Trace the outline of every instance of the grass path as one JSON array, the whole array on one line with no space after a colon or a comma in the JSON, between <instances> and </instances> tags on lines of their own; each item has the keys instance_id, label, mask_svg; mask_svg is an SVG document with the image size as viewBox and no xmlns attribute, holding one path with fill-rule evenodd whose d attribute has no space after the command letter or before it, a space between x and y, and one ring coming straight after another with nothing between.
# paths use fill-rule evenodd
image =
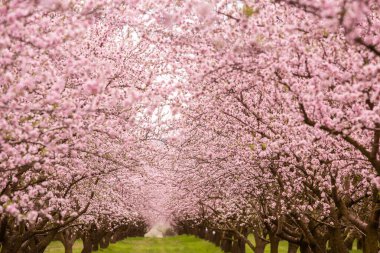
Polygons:
<instances>
[{"instance_id":1,"label":"grass path","mask_svg":"<svg viewBox=\"0 0 380 253\"><path fill-rule=\"evenodd\" d=\"M97 251L104 253L223 253L220 249L208 242L197 238L193 236L182 235L182 236L169 237L165 238L146 238L138 237L128 238L115 244L111 244L108 249ZM64 253L63 245L59 242L52 242L44 253ZM287 242L280 242L279 251L281 253L287 253ZM81 242L77 241L75 244L73 253L80 253L82 248ZM265 253L271 253L268 245L265 250ZM362 251L353 250L351 253L358 253ZM247 253L253 253L247 246Z\"/></svg>"},{"instance_id":2,"label":"grass path","mask_svg":"<svg viewBox=\"0 0 380 253\"><path fill-rule=\"evenodd\" d=\"M215 246L210 243L196 238L192 236L175 236L177 237L159 238L129 238L117 244L113 245L108 249L103 252L112 253L193 253L197 252L202 253L221 253L221 251Z\"/></svg>"},{"instance_id":3,"label":"grass path","mask_svg":"<svg viewBox=\"0 0 380 253\"><path fill-rule=\"evenodd\" d=\"M139 237L133 238L128 238L115 244L111 244L109 248L97 252L110 253L222 253L222 251L212 244L206 241L197 238L193 236L174 236L176 237L158 238L143 238ZM63 247L60 242L53 242L44 253L64 253ZM81 243L77 242L74 246L74 253L81 253Z\"/></svg>"}]
</instances>

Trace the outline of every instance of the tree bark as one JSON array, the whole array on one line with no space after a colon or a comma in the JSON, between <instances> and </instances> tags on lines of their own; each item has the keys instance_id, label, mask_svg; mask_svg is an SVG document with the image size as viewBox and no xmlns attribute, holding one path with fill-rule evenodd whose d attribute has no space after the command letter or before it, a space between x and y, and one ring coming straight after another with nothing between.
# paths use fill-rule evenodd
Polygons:
<instances>
[{"instance_id":1,"label":"tree bark","mask_svg":"<svg viewBox=\"0 0 380 253\"><path fill-rule=\"evenodd\" d=\"M108 247L109 246L112 235L112 233L111 232L107 232L104 236L100 242L100 248L104 249Z\"/></svg>"},{"instance_id":2,"label":"tree bark","mask_svg":"<svg viewBox=\"0 0 380 253\"><path fill-rule=\"evenodd\" d=\"M221 245L222 250L225 252L230 252L232 251L232 247L233 233L230 231L225 231L223 234Z\"/></svg>"},{"instance_id":3,"label":"tree bark","mask_svg":"<svg viewBox=\"0 0 380 253\"><path fill-rule=\"evenodd\" d=\"M257 253L262 253L266 250L265 249L267 242L260 238L259 234L258 233L254 231L255 244L256 246L254 252Z\"/></svg>"},{"instance_id":4,"label":"tree bark","mask_svg":"<svg viewBox=\"0 0 380 253\"><path fill-rule=\"evenodd\" d=\"M359 250L363 250L364 240L364 236L361 236L357 241L357 249Z\"/></svg>"},{"instance_id":5,"label":"tree bark","mask_svg":"<svg viewBox=\"0 0 380 253\"><path fill-rule=\"evenodd\" d=\"M43 238L38 238L37 248L37 252L40 253L44 253L44 252L49 244L53 241L57 234L57 231L53 231L52 233L46 236L41 237ZM33 253L35 252L31 252L29 253Z\"/></svg>"},{"instance_id":6,"label":"tree bark","mask_svg":"<svg viewBox=\"0 0 380 253\"><path fill-rule=\"evenodd\" d=\"M297 253L297 251L299 247L297 244L291 243L289 241L288 246L288 253Z\"/></svg>"},{"instance_id":7,"label":"tree bark","mask_svg":"<svg viewBox=\"0 0 380 253\"><path fill-rule=\"evenodd\" d=\"M232 248L232 253L245 253L245 244L244 240L237 235L235 235L234 238Z\"/></svg>"},{"instance_id":8,"label":"tree bark","mask_svg":"<svg viewBox=\"0 0 380 253\"><path fill-rule=\"evenodd\" d=\"M202 226L198 227L198 229L197 236L202 239L206 239L205 238L206 229L205 231L206 228Z\"/></svg>"},{"instance_id":9,"label":"tree bark","mask_svg":"<svg viewBox=\"0 0 380 253\"><path fill-rule=\"evenodd\" d=\"M378 253L379 251L378 244L379 240L378 229L375 227L368 225L367 232L366 230L366 235L364 241L363 253Z\"/></svg>"},{"instance_id":10,"label":"tree bark","mask_svg":"<svg viewBox=\"0 0 380 253\"><path fill-rule=\"evenodd\" d=\"M72 253L73 251L73 246L75 242L75 240L61 240L62 243L64 247L65 251L65 253Z\"/></svg>"},{"instance_id":11,"label":"tree bark","mask_svg":"<svg viewBox=\"0 0 380 253\"><path fill-rule=\"evenodd\" d=\"M311 251L309 247L309 244L305 242L301 242L300 245L300 253L311 253Z\"/></svg>"},{"instance_id":12,"label":"tree bark","mask_svg":"<svg viewBox=\"0 0 380 253\"><path fill-rule=\"evenodd\" d=\"M91 253L92 251L92 244L90 236L88 231L84 232L84 233L82 237L83 244L83 248L81 252L82 253Z\"/></svg>"},{"instance_id":13,"label":"tree bark","mask_svg":"<svg viewBox=\"0 0 380 253\"><path fill-rule=\"evenodd\" d=\"M278 253L278 249L280 240L274 233L269 233L270 245L270 249L271 251L269 252L274 253Z\"/></svg>"},{"instance_id":14,"label":"tree bark","mask_svg":"<svg viewBox=\"0 0 380 253\"><path fill-rule=\"evenodd\" d=\"M7 240L2 244L1 253L13 253L18 252L18 251L21 247L21 241L13 240Z\"/></svg>"},{"instance_id":15,"label":"tree bark","mask_svg":"<svg viewBox=\"0 0 380 253\"><path fill-rule=\"evenodd\" d=\"M73 253L73 244L62 244L64 245L65 253Z\"/></svg>"},{"instance_id":16,"label":"tree bark","mask_svg":"<svg viewBox=\"0 0 380 253\"><path fill-rule=\"evenodd\" d=\"M331 248L331 253L347 253L349 252L345 244L342 236L343 232L338 228L334 227L330 229L330 233L329 244Z\"/></svg>"},{"instance_id":17,"label":"tree bark","mask_svg":"<svg viewBox=\"0 0 380 253\"><path fill-rule=\"evenodd\" d=\"M379 235L380 219L380 191L376 188L374 186L373 191L373 200L371 209L372 211L370 218L365 230L365 235L363 252L366 253L378 253L379 251L379 243L380 239Z\"/></svg>"},{"instance_id":18,"label":"tree bark","mask_svg":"<svg viewBox=\"0 0 380 253\"><path fill-rule=\"evenodd\" d=\"M213 237L213 242L216 246L220 247L221 246L221 242L222 234L220 231L215 231L215 235Z\"/></svg>"},{"instance_id":19,"label":"tree bark","mask_svg":"<svg viewBox=\"0 0 380 253\"><path fill-rule=\"evenodd\" d=\"M205 236L204 239L208 241L211 241L212 236L211 232L213 232L209 229L208 228L205 232Z\"/></svg>"},{"instance_id":20,"label":"tree bark","mask_svg":"<svg viewBox=\"0 0 380 253\"><path fill-rule=\"evenodd\" d=\"M77 236L73 230L67 229L60 233L59 232L58 239L63 245L65 249L65 253L72 253L73 251L73 246L77 237Z\"/></svg>"},{"instance_id":21,"label":"tree bark","mask_svg":"<svg viewBox=\"0 0 380 253\"><path fill-rule=\"evenodd\" d=\"M353 245L356 238L356 236L354 232L352 231L350 231L347 235L345 239L344 238L344 243L346 246L348 250L352 250L353 249Z\"/></svg>"}]
</instances>

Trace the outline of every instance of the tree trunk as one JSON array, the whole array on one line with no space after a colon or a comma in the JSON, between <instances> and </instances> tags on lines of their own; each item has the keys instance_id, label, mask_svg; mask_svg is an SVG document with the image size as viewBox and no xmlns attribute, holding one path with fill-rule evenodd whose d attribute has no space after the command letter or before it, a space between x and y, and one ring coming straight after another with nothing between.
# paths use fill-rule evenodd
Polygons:
<instances>
[{"instance_id":1,"label":"tree trunk","mask_svg":"<svg viewBox=\"0 0 380 253\"><path fill-rule=\"evenodd\" d=\"M256 246L254 252L257 253L264 253L267 242L261 239L258 233L254 231L255 244Z\"/></svg>"},{"instance_id":2,"label":"tree trunk","mask_svg":"<svg viewBox=\"0 0 380 253\"><path fill-rule=\"evenodd\" d=\"M378 229L369 225L367 227L366 235L364 241L363 253L377 253L379 252L378 245L379 240L378 233Z\"/></svg>"},{"instance_id":3,"label":"tree trunk","mask_svg":"<svg viewBox=\"0 0 380 253\"><path fill-rule=\"evenodd\" d=\"M205 230L205 235L204 239L208 241L211 241L212 236L211 232L213 232L211 230L206 228L208 230Z\"/></svg>"},{"instance_id":4,"label":"tree trunk","mask_svg":"<svg viewBox=\"0 0 380 253\"><path fill-rule=\"evenodd\" d=\"M330 233L329 244L331 248L331 253L349 253L349 252L345 244L342 236L343 232L338 228L335 227L330 229Z\"/></svg>"},{"instance_id":5,"label":"tree trunk","mask_svg":"<svg viewBox=\"0 0 380 253\"><path fill-rule=\"evenodd\" d=\"M223 234L221 245L222 250L225 252L231 252L232 250L232 245L233 235L231 231L225 231Z\"/></svg>"},{"instance_id":6,"label":"tree trunk","mask_svg":"<svg viewBox=\"0 0 380 253\"><path fill-rule=\"evenodd\" d=\"M291 243L289 241L288 246L288 253L297 253L298 248L299 246L297 244Z\"/></svg>"},{"instance_id":7,"label":"tree trunk","mask_svg":"<svg viewBox=\"0 0 380 253\"><path fill-rule=\"evenodd\" d=\"M64 245L65 253L73 253L73 244L62 244Z\"/></svg>"},{"instance_id":8,"label":"tree trunk","mask_svg":"<svg viewBox=\"0 0 380 253\"><path fill-rule=\"evenodd\" d=\"M99 238L99 231L94 227L91 231L90 235L92 247L92 251L98 251L99 249L99 240L100 242L101 238Z\"/></svg>"},{"instance_id":9,"label":"tree trunk","mask_svg":"<svg viewBox=\"0 0 380 253\"><path fill-rule=\"evenodd\" d=\"M96 237L93 237L91 240L92 247L92 251L98 251L99 249L99 242Z\"/></svg>"},{"instance_id":10,"label":"tree trunk","mask_svg":"<svg viewBox=\"0 0 380 253\"><path fill-rule=\"evenodd\" d=\"M325 236L323 236L315 234L314 237L315 238L313 242L314 243L308 243L308 245L310 252L315 253L326 253L327 251L327 245L328 239L327 235L329 234L325 234ZM343 240L342 238L342 242L343 244Z\"/></svg>"},{"instance_id":11,"label":"tree trunk","mask_svg":"<svg viewBox=\"0 0 380 253\"><path fill-rule=\"evenodd\" d=\"M6 238L6 233L8 225L8 219L7 215L2 215L0 223L0 242L4 242Z\"/></svg>"},{"instance_id":12,"label":"tree trunk","mask_svg":"<svg viewBox=\"0 0 380 253\"><path fill-rule=\"evenodd\" d=\"M363 250L364 242L364 236L361 236L357 241L357 249L359 250Z\"/></svg>"},{"instance_id":13,"label":"tree trunk","mask_svg":"<svg viewBox=\"0 0 380 253\"><path fill-rule=\"evenodd\" d=\"M59 240L62 242L63 246L65 249L65 253L72 253L73 251L73 247L75 242L75 238L74 240Z\"/></svg>"},{"instance_id":14,"label":"tree trunk","mask_svg":"<svg viewBox=\"0 0 380 253\"><path fill-rule=\"evenodd\" d=\"M213 242L216 246L220 247L218 246L221 246L221 243L222 233L219 231L215 231L215 235L213 237Z\"/></svg>"},{"instance_id":15,"label":"tree trunk","mask_svg":"<svg viewBox=\"0 0 380 253\"><path fill-rule=\"evenodd\" d=\"M49 244L53 241L57 234L57 230L56 230L54 231L53 231L49 234L46 236L38 237L37 250L38 253L44 253L44 252ZM35 252L30 252L33 253Z\"/></svg>"},{"instance_id":16,"label":"tree trunk","mask_svg":"<svg viewBox=\"0 0 380 253\"><path fill-rule=\"evenodd\" d=\"M117 237L118 231L117 231L111 236L110 243L116 243L117 241L117 239L118 235Z\"/></svg>"},{"instance_id":17,"label":"tree trunk","mask_svg":"<svg viewBox=\"0 0 380 253\"><path fill-rule=\"evenodd\" d=\"M363 252L366 253L378 253L379 251L379 229L380 223L379 225L380 215L380 191L375 188L374 186L373 191L373 203L371 208L372 212L366 228L365 235Z\"/></svg>"},{"instance_id":18,"label":"tree trunk","mask_svg":"<svg viewBox=\"0 0 380 253\"><path fill-rule=\"evenodd\" d=\"M280 240L275 234L271 233L269 234L270 242L270 247L271 253L278 253L278 249Z\"/></svg>"},{"instance_id":19,"label":"tree trunk","mask_svg":"<svg viewBox=\"0 0 380 253\"><path fill-rule=\"evenodd\" d=\"M234 238L232 248L232 253L245 253L245 244L244 240L239 237L240 236L235 235Z\"/></svg>"},{"instance_id":20,"label":"tree trunk","mask_svg":"<svg viewBox=\"0 0 380 253\"><path fill-rule=\"evenodd\" d=\"M245 244L246 245L244 240L240 238L239 237L238 243L240 251L240 253L245 253L246 252L245 248Z\"/></svg>"},{"instance_id":21,"label":"tree trunk","mask_svg":"<svg viewBox=\"0 0 380 253\"><path fill-rule=\"evenodd\" d=\"M65 253L73 253L73 246L75 242L75 238L74 240L60 240L62 243L64 247L65 251Z\"/></svg>"},{"instance_id":22,"label":"tree trunk","mask_svg":"<svg viewBox=\"0 0 380 253\"><path fill-rule=\"evenodd\" d=\"M203 239L205 238L206 228L202 226L198 227L198 229L197 236L202 239Z\"/></svg>"},{"instance_id":23,"label":"tree trunk","mask_svg":"<svg viewBox=\"0 0 380 253\"><path fill-rule=\"evenodd\" d=\"M311 253L311 251L309 247L309 244L304 242L301 242L300 245L300 253Z\"/></svg>"},{"instance_id":24,"label":"tree trunk","mask_svg":"<svg viewBox=\"0 0 380 253\"><path fill-rule=\"evenodd\" d=\"M73 251L73 246L77 237L77 234L73 231L75 230L66 229L58 234L58 238L57 238L63 245L65 249L65 253L72 253Z\"/></svg>"},{"instance_id":25,"label":"tree trunk","mask_svg":"<svg viewBox=\"0 0 380 253\"><path fill-rule=\"evenodd\" d=\"M326 241L323 245L323 243L317 244L311 244L310 243L309 248L312 253L325 253L327 252L326 247Z\"/></svg>"},{"instance_id":26,"label":"tree trunk","mask_svg":"<svg viewBox=\"0 0 380 253\"><path fill-rule=\"evenodd\" d=\"M104 237L99 240L99 245L100 249L104 249L108 247L106 246L105 242L105 238Z\"/></svg>"},{"instance_id":27,"label":"tree trunk","mask_svg":"<svg viewBox=\"0 0 380 253\"><path fill-rule=\"evenodd\" d=\"M1 253L13 253L18 252L21 247L21 242L14 240L6 240L1 246Z\"/></svg>"},{"instance_id":28,"label":"tree trunk","mask_svg":"<svg viewBox=\"0 0 380 253\"><path fill-rule=\"evenodd\" d=\"M112 236L112 234L113 233L109 232L107 233L106 233L100 242L100 248L104 249L108 247L110 243L110 240Z\"/></svg>"},{"instance_id":29,"label":"tree trunk","mask_svg":"<svg viewBox=\"0 0 380 253\"><path fill-rule=\"evenodd\" d=\"M92 251L92 244L90 236L88 231L86 231L82 237L83 244L83 248L81 252L82 253L91 253Z\"/></svg>"},{"instance_id":30,"label":"tree trunk","mask_svg":"<svg viewBox=\"0 0 380 253\"><path fill-rule=\"evenodd\" d=\"M345 244L348 250L352 250L353 249L353 245L355 240L355 233L352 231L350 231L344 240L344 244Z\"/></svg>"}]
</instances>

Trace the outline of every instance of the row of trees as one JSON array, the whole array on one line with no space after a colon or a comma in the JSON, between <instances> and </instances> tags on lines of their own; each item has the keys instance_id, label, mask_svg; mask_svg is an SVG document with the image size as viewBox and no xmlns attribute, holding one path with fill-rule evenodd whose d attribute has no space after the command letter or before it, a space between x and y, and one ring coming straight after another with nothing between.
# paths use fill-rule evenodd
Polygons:
<instances>
[{"instance_id":1,"label":"row of trees","mask_svg":"<svg viewBox=\"0 0 380 253\"><path fill-rule=\"evenodd\" d=\"M51 240L61 240L65 246L66 252L71 252L74 241L81 237L84 245L83 253L91 251L127 236L142 235L147 227L143 213L147 206L141 202L144 191L143 185L145 157L149 157L149 148L144 148L144 141L150 130L144 122L153 103L144 106L148 98L154 97L154 80L164 72L163 55L145 39L134 27L139 10L125 1L11 1L0 2L0 212L0 248L2 253L43 252Z\"/></svg>"},{"instance_id":2,"label":"row of trees","mask_svg":"<svg viewBox=\"0 0 380 253\"><path fill-rule=\"evenodd\" d=\"M172 202L176 224L181 228L204 237L204 230L229 233L225 238L233 238L238 246L241 240L257 252L263 252L262 245L271 242L271 252L277 252L279 239L288 241L292 249L299 247L302 252L348 252L354 238L364 239L363 252L377 253L379 249L380 187L380 158L379 143L380 139L379 30L379 1L227 1L193 2L189 5L174 5L165 12L172 22L163 24L170 35L162 39L157 32L152 34L153 40L174 50L171 61L177 70L185 72L178 96L172 104L181 108L181 116L176 125L180 128L172 134L177 137L170 141L174 159L172 184L177 190ZM254 234L256 245L248 240L248 234Z\"/></svg>"}]
</instances>

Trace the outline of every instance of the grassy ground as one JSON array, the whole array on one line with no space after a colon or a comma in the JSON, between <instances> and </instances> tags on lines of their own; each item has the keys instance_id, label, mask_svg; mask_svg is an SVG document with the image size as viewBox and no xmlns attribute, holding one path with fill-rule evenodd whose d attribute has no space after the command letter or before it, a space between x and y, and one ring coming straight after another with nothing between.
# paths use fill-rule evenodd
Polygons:
<instances>
[{"instance_id":1,"label":"grassy ground","mask_svg":"<svg viewBox=\"0 0 380 253\"><path fill-rule=\"evenodd\" d=\"M50 243L48 247L45 251L45 253L64 253L64 248L61 242L57 241L54 241ZM73 252L76 253L80 253L82 249L82 242L80 241L76 241L73 247Z\"/></svg>"},{"instance_id":2,"label":"grassy ground","mask_svg":"<svg viewBox=\"0 0 380 253\"><path fill-rule=\"evenodd\" d=\"M98 251L105 253L222 253L222 251L212 244L206 241L197 238L193 236L176 236L174 237L169 237L160 239L158 238L143 238L139 237L133 238L128 238L115 244L111 244L108 249ZM44 253L64 253L63 245L59 242L52 242ZM287 242L283 241L280 242L279 251L281 253L287 253ZM81 241L77 241L74 246L74 253L81 253L82 245ZM271 253L268 245L265 250L265 253ZM350 253L360 253L362 251L354 250ZM247 245L247 253L252 253L252 252ZM356 244L353 248L356 249Z\"/></svg>"},{"instance_id":3,"label":"grassy ground","mask_svg":"<svg viewBox=\"0 0 380 253\"><path fill-rule=\"evenodd\" d=\"M192 236L177 236L175 237L169 237L160 239L158 238L128 238L122 241L115 244L111 244L109 248L99 251L105 253L222 253L222 251L212 244L208 242L199 239ZM44 253L64 253L63 247L60 242L53 242ZM80 253L81 249L81 243L79 240L74 246L74 253Z\"/></svg>"}]
</instances>

